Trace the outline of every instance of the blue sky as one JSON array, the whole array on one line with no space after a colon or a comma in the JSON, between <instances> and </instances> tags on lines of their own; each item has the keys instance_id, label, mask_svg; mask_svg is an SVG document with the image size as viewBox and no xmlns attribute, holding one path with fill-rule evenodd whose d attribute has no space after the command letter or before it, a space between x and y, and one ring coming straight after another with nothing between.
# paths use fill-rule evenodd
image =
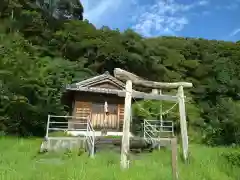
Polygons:
<instances>
[{"instance_id":1,"label":"blue sky","mask_svg":"<svg viewBox=\"0 0 240 180\"><path fill-rule=\"evenodd\" d=\"M84 18L88 20L99 28L104 25L114 29L118 28L122 31L129 28L134 30L146 37L152 37L166 35L193 37L232 41L240 40L240 0L81 0L84 7Z\"/></svg>"}]
</instances>

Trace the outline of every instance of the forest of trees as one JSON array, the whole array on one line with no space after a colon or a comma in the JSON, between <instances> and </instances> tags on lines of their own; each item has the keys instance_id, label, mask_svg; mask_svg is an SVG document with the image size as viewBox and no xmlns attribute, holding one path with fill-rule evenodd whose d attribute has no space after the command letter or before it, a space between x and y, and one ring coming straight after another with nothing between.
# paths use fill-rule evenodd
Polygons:
<instances>
[{"instance_id":1,"label":"forest of trees","mask_svg":"<svg viewBox=\"0 0 240 180\"><path fill-rule=\"evenodd\" d=\"M130 29L122 32L104 27L97 29L94 25L83 19L83 8L78 1L71 0L59 0L53 5L40 0L36 2L24 0L2 0L0 10L0 134L31 135L42 136L44 132L47 114L65 114L65 108L61 102L61 95L66 84L84 79L91 76L108 71L112 73L114 68L119 67L151 80L168 82L183 81L193 82L194 87L186 92L188 99L187 109L190 132L198 132L197 139L212 145L225 145L240 144L240 106L240 43L211 40L175 37L167 37L145 38ZM144 107L153 109L159 105L155 102L141 102ZM148 115L136 110L137 115L143 117ZM173 113L169 118L177 118L177 113ZM169 107L168 103L162 106Z\"/></svg>"}]
</instances>

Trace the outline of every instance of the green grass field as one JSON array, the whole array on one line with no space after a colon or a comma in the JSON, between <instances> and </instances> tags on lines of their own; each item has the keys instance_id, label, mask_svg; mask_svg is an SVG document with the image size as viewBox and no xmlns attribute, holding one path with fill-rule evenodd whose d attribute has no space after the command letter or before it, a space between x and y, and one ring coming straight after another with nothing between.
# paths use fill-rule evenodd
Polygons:
<instances>
[{"instance_id":1,"label":"green grass field","mask_svg":"<svg viewBox=\"0 0 240 180\"><path fill-rule=\"evenodd\" d=\"M36 139L0 138L0 180L147 180L171 180L171 156L167 149L151 153L134 156L129 170L123 171L120 168L119 163L120 155L113 152L106 152L98 153L94 159L91 159L84 153L80 155L74 151L70 153L38 154L41 141L42 140ZM200 145L190 145L191 157L189 163L183 164L179 157L178 167L180 180L240 180L240 167L231 165L221 154L227 152L236 151L236 149L226 148L211 148Z\"/></svg>"}]
</instances>

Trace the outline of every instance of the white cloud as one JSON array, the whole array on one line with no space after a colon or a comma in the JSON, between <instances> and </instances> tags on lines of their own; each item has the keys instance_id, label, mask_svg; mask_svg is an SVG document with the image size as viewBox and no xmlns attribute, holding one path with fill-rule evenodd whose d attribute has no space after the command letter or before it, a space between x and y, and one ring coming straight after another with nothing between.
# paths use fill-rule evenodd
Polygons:
<instances>
[{"instance_id":1,"label":"white cloud","mask_svg":"<svg viewBox=\"0 0 240 180\"><path fill-rule=\"evenodd\" d=\"M189 19L190 11L197 7L201 7L205 6L209 4L209 0L197 0L193 3L185 4L181 3L177 0L153 0L152 4L150 4L149 0L81 0L84 7L84 18L89 20L92 23L98 27L105 25L109 26L113 28L119 27L124 29L130 26L135 30L145 36L155 36L165 34L172 34L172 35L181 30L189 23Z\"/></svg>"},{"instance_id":2,"label":"white cloud","mask_svg":"<svg viewBox=\"0 0 240 180\"><path fill-rule=\"evenodd\" d=\"M231 37L237 35L239 32L240 34L240 28L238 28L234 30L230 33L229 37L230 35Z\"/></svg>"},{"instance_id":3,"label":"white cloud","mask_svg":"<svg viewBox=\"0 0 240 180\"><path fill-rule=\"evenodd\" d=\"M179 3L174 0L160 0L153 5L144 10L146 11L145 12L141 12L135 17L138 17L133 28L135 30L143 35L148 37L151 36L156 36L164 34L170 34L174 35L177 32L182 30L189 22L188 15L187 13L192 9L200 6L204 6L208 4L208 1L204 0L199 1L195 3L189 4L183 4Z\"/></svg>"},{"instance_id":4,"label":"white cloud","mask_svg":"<svg viewBox=\"0 0 240 180\"><path fill-rule=\"evenodd\" d=\"M120 5L120 4L124 2L121 0L100 0L96 1L92 0L81 0L82 5L83 3L84 11L84 19L88 19L89 20L94 24L97 25L102 23L100 21L103 16L106 15L106 12L111 13L111 11L116 11Z\"/></svg>"},{"instance_id":5,"label":"white cloud","mask_svg":"<svg viewBox=\"0 0 240 180\"><path fill-rule=\"evenodd\" d=\"M199 5L204 6L209 4L209 1L205 0L202 0L198 2Z\"/></svg>"}]
</instances>

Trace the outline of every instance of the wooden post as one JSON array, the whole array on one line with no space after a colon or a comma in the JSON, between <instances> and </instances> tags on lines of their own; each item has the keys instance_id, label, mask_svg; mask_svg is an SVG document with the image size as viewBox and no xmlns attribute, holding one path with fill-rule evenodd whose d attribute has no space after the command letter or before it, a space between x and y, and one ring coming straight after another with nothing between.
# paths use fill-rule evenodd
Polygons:
<instances>
[{"instance_id":1,"label":"wooden post","mask_svg":"<svg viewBox=\"0 0 240 180\"><path fill-rule=\"evenodd\" d=\"M176 138L172 138L171 141L171 150L172 154L171 152L172 156L172 179L174 180L178 180L177 164L177 140Z\"/></svg>"},{"instance_id":2,"label":"wooden post","mask_svg":"<svg viewBox=\"0 0 240 180\"><path fill-rule=\"evenodd\" d=\"M129 160L129 143L130 131L130 127L131 109L132 91L132 81L128 80L126 83L126 94L125 98L124 113L123 133L122 139L121 154L121 160L120 165L121 163L121 168L124 169L128 168Z\"/></svg>"},{"instance_id":3,"label":"wooden post","mask_svg":"<svg viewBox=\"0 0 240 180\"><path fill-rule=\"evenodd\" d=\"M158 89L152 89L152 94L156 94L154 95L158 94Z\"/></svg>"},{"instance_id":4,"label":"wooden post","mask_svg":"<svg viewBox=\"0 0 240 180\"><path fill-rule=\"evenodd\" d=\"M162 131L163 122L162 109L162 100L160 103L160 117L161 125L161 129ZM160 88L159 92L159 95L162 95L162 90Z\"/></svg>"},{"instance_id":5,"label":"wooden post","mask_svg":"<svg viewBox=\"0 0 240 180\"><path fill-rule=\"evenodd\" d=\"M178 94L179 106L180 120L181 134L182 140L182 144L183 156L184 160L187 160L188 156L188 141L187 124L186 119L185 104L184 93L183 86L180 86L178 89Z\"/></svg>"},{"instance_id":6,"label":"wooden post","mask_svg":"<svg viewBox=\"0 0 240 180\"><path fill-rule=\"evenodd\" d=\"M158 89L152 89L152 94L157 95L158 95L159 91ZM160 132L157 132L156 123L155 125L156 135L159 140L160 138ZM160 143L158 143L158 150L160 150Z\"/></svg>"},{"instance_id":7,"label":"wooden post","mask_svg":"<svg viewBox=\"0 0 240 180\"><path fill-rule=\"evenodd\" d=\"M104 126L102 130L102 135L105 135L103 136L107 135L107 131L108 119L108 112L109 114L108 109L108 103L109 102L105 101L104 106Z\"/></svg>"},{"instance_id":8,"label":"wooden post","mask_svg":"<svg viewBox=\"0 0 240 180\"><path fill-rule=\"evenodd\" d=\"M48 115L47 124L46 130L46 134L45 138L47 139L49 134L48 135L49 131L49 127L51 115Z\"/></svg>"}]
</instances>

